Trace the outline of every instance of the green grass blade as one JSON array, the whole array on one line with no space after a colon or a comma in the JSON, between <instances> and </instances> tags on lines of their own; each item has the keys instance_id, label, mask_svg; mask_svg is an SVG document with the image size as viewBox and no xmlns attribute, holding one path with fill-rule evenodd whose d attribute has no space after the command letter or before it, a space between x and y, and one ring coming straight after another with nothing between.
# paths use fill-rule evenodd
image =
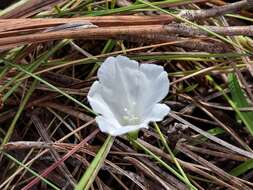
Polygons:
<instances>
[{"instance_id":1,"label":"green grass blade","mask_svg":"<svg viewBox=\"0 0 253 190\"><path fill-rule=\"evenodd\" d=\"M189 183L185 180L185 178L183 177L175 170L162 160L151 151L148 149L137 140L131 142L134 143L141 148L150 155L157 161L172 173L176 176L182 181L187 184ZM190 188L194 190L196 190L198 189L191 184L189 184Z\"/></svg>"},{"instance_id":2,"label":"green grass blade","mask_svg":"<svg viewBox=\"0 0 253 190\"><path fill-rule=\"evenodd\" d=\"M20 105L18 110L9 128L8 129L8 130L1 144L1 147L8 142L12 135L15 128L17 122L23 110L34 90L36 89L37 82L35 79L32 84L30 88L27 92L23 100Z\"/></svg>"},{"instance_id":3,"label":"green grass blade","mask_svg":"<svg viewBox=\"0 0 253 190\"><path fill-rule=\"evenodd\" d=\"M16 163L27 170L28 171L35 176L39 178L45 183L53 189L56 190L60 190L60 188L59 188L55 185L46 179L39 175L39 174L32 170L28 167L26 166L22 163L10 155L4 152L2 152L3 154L4 155L8 158Z\"/></svg>"},{"instance_id":4,"label":"green grass blade","mask_svg":"<svg viewBox=\"0 0 253 190\"><path fill-rule=\"evenodd\" d=\"M231 72L228 76L229 88L231 92L232 100L237 108L239 112L241 113L241 117L243 117L242 121L243 121L245 125L248 129L250 132L252 136L253 134L253 113L252 111L246 112L240 112L239 109L240 108L246 107L250 107L250 104L249 104L245 95L245 94L241 88L237 79L236 75L232 73Z\"/></svg>"},{"instance_id":5,"label":"green grass blade","mask_svg":"<svg viewBox=\"0 0 253 190\"><path fill-rule=\"evenodd\" d=\"M145 8L149 6L145 4L138 4L134 3L136 4L131 4L131 5L118 8L103 10L95 11L91 11L93 12L87 15L88 16L97 16L108 15L112 14L125 12L135 10ZM152 2L152 5L159 5L171 3L176 3L185 2L185 0L166 0L164 1ZM188 2L192 2L189 0L188 0Z\"/></svg>"},{"instance_id":6,"label":"green grass blade","mask_svg":"<svg viewBox=\"0 0 253 190\"><path fill-rule=\"evenodd\" d=\"M231 101L231 99L218 84L216 84L214 80L209 76L206 76L207 80L209 80L214 86L217 90L221 92L224 97L227 101L237 114L239 117L243 122L251 134L252 136L253 134L252 125L252 121L250 121L244 117L243 113L241 112L240 111L238 107L232 99Z\"/></svg>"},{"instance_id":7,"label":"green grass blade","mask_svg":"<svg viewBox=\"0 0 253 190\"><path fill-rule=\"evenodd\" d=\"M43 63L52 55L58 50L63 47L70 42L68 41L70 40L63 40L56 45L46 53L45 53L41 56L35 61L27 67L27 71L32 72L37 68ZM23 75L25 74L21 72L22 73L19 73L15 76L9 81L4 85L1 87L0 88L0 92L1 92L9 86L14 83L16 84L4 95L3 100L4 101L6 101L11 94L19 87L22 82L21 81L17 81L17 79L23 76L27 76L27 74Z\"/></svg>"},{"instance_id":8,"label":"green grass blade","mask_svg":"<svg viewBox=\"0 0 253 190\"><path fill-rule=\"evenodd\" d=\"M74 102L85 109L91 113L95 114L96 116L96 113L88 107L77 100L68 94L64 92L58 88L56 87L44 80L32 73L31 73L20 66L18 65L16 65L2 58L2 59L6 65L8 65L14 67L30 76L34 78L43 83L52 89L66 97Z\"/></svg>"},{"instance_id":9,"label":"green grass blade","mask_svg":"<svg viewBox=\"0 0 253 190\"><path fill-rule=\"evenodd\" d=\"M91 185L96 177L106 157L109 152L112 145L114 141L114 137L113 137L109 135L104 143L89 166L75 188L75 190L89 190Z\"/></svg>"},{"instance_id":10,"label":"green grass blade","mask_svg":"<svg viewBox=\"0 0 253 190\"><path fill-rule=\"evenodd\" d=\"M107 41L101 53L102 54L108 53L113 49L116 44L116 41L111 39ZM92 75L96 72L100 65L99 62L96 62L91 71L89 75L88 74L88 78L92 76L94 76ZM96 60L98 60L97 58Z\"/></svg>"},{"instance_id":11,"label":"green grass blade","mask_svg":"<svg viewBox=\"0 0 253 190\"><path fill-rule=\"evenodd\" d=\"M156 122L154 122L154 125L156 130L160 137L160 141L161 140L163 145L164 145L166 149L169 153L171 157L181 174L183 176L185 180L185 182L188 186L189 187L191 188L189 189L194 189L190 187L193 186L189 180L187 176L180 165L170 148L165 138Z\"/></svg>"},{"instance_id":12,"label":"green grass blade","mask_svg":"<svg viewBox=\"0 0 253 190\"><path fill-rule=\"evenodd\" d=\"M246 52L251 55L253 53L243 48L239 45L235 43L231 40L208 29L203 26L199 25L184 18L178 15L176 15L157 6L149 2L142 0L137 0L137 1L150 6L151 7L156 9L162 12L174 17L175 18L184 22L197 28L209 33L210 34L234 46L245 51Z\"/></svg>"},{"instance_id":13,"label":"green grass blade","mask_svg":"<svg viewBox=\"0 0 253 190\"><path fill-rule=\"evenodd\" d=\"M0 79L2 79L8 70L9 68L5 66L6 67L1 68L0 73Z\"/></svg>"},{"instance_id":14,"label":"green grass blade","mask_svg":"<svg viewBox=\"0 0 253 190\"><path fill-rule=\"evenodd\" d=\"M246 172L252 169L253 167L253 159L250 159L246 161L239 165L235 168L230 171L230 174L236 176L238 176L245 173Z\"/></svg>"}]
</instances>

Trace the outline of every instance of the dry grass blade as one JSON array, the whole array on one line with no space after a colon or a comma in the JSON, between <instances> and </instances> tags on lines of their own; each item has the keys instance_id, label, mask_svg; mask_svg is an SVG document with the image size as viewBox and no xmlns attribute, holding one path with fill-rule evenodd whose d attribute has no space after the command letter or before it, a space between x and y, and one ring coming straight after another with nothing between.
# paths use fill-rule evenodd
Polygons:
<instances>
[{"instance_id":1,"label":"dry grass blade","mask_svg":"<svg viewBox=\"0 0 253 190\"><path fill-rule=\"evenodd\" d=\"M138 168L146 175L152 178L161 184L161 186L167 190L171 190L175 189L165 182L151 170L144 164L138 160L134 158L128 157L123 158L127 160L131 163L132 163Z\"/></svg>"},{"instance_id":2,"label":"dry grass blade","mask_svg":"<svg viewBox=\"0 0 253 190\"><path fill-rule=\"evenodd\" d=\"M219 176L225 181L229 183L237 189L252 189L246 185L242 183L241 183L239 179L235 177L230 175L221 169L217 167L213 164L211 163L199 156L194 153L186 148L183 144L180 144L178 148L181 151L185 154L193 159L198 162L202 164L211 169L211 171L215 173Z\"/></svg>"},{"instance_id":3,"label":"dry grass blade","mask_svg":"<svg viewBox=\"0 0 253 190\"><path fill-rule=\"evenodd\" d=\"M187 121L179 117L173 113L170 113L171 116L179 121L183 122L184 124L188 126L195 131L199 133L209 139L223 146L240 154L249 158L253 158L253 153L251 152L246 151L237 147L222 140L208 133L193 125Z\"/></svg>"},{"instance_id":4,"label":"dry grass blade","mask_svg":"<svg viewBox=\"0 0 253 190\"><path fill-rule=\"evenodd\" d=\"M42 171L41 176L45 176L49 174L52 170L59 166L67 159L73 154L77 151L86 143L91 139L89 138L93 138L95 134L96 135L98 131L97 130L95 131L94 132L90 134L90 136L83 140L70 151L60 159L59 159L52 165L43 172ZM27 185L23 188L23 190L28 189L35 185L35 184L39 182L39 180L40 179L36 178Z\"/></svg>"},{"instance_id":5,"label":"dry grass blade","mask_svg":"<svg viewBox=\"0 0 253 190\"><path fill-rule=\"evenodd\" d=\"M1 12L0 17L3 18L14 18L25 17L33 15L37 13L42 10L48 9L54 5L55 5L60 2L62 2L65 0L46 0L48 1L40 0L21 0L21 1L15 4L8 9L5 9L7 10Z\"/></svg>"},{"instance_id":6,"label":"dry grass blade","mask_svg":"<svg viewBox=\"0 0 253 190\"><path fill-rule=\"evenodd\" d=\"M118 15L117 17L113 16L88 17L88 16L84 17L66 18L58 18L38 19L40 18L34 19L29 18L25 19L0 19L0 32L15 31L21 30L24 29L45 29L49 27L52 27L65 24L80 23L80 24L88 22L92 23L100 27L110 26L114 26L137 25L145 25L150 24L148 25L159 24L167 24L171 22L173 17L165 15L153 16L123 15ZM8 23L8 25L5 24Z\"/></svg>"}]
</instances>

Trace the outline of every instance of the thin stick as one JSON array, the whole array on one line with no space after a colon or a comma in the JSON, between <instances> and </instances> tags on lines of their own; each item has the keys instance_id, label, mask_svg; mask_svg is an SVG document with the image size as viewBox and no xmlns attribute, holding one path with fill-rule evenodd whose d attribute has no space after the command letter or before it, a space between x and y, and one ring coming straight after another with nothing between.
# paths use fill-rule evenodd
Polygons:
<instances>
[{"instance_id":1,"label":"thin stick","mask_svg":"<svg viewBox=\"0 0 253 190\"><path fill-rule=\"evenodd\" d=\"M240 154L249 158L253 158L253 153L251 152L246 151L237 147L222 140L212 135L197 127L180 117L175 114L176 113L170 112L169 115L175 119L183 123L189 127L193 130L204 136L209 139L229 149Z\"/></svg>"}]
</instances>

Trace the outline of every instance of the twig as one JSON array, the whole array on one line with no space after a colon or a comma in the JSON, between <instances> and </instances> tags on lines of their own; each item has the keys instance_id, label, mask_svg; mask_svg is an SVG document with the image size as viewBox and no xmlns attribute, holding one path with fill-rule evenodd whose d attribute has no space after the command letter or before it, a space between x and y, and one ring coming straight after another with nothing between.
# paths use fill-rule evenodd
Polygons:
<instances>
[{"instance_id":1,"label":"twig","mask_svg":"<svg viewBox=\"0 0 253 190\"><path fill-rule=\"evenodd\" d=\"M249 36L253 36L253 25L249 25L247 26L223 26L225 27L219 26L203 26L207 29L218 34L222 35L231 36L242 35ZM205 36L209 35L208 32L204 31L194 27L186 25L187 24L171 24L164 26L165 30L169 33L167 34L173 34L185 36L194 36L205 35Z\"/></svg>"},{"instance_id":2,"label":"twig","mask_svg":"<svg viewBox=\"0 0 253 190\"><path fill-rule=\"evenodd\" d=\"M58 31L43 33L39 33L23 35L19 35L2 38L0 38L0 44L1 48L5 48L32 43L64 39L68 38L69 39L90 39L94 40L111 38L116 39L136 37L142 37L148 35L148 38L155 39L159 39L162 35L165 39L172 36L171 34L177 35L190 36L196 36L203 35L208 36L209 34L202 30L183 24L178 24L162 25L156 24L158 25L150 25L128 26L121 26L105 27L91 28L72 30L68 30ZM209 30L218 34L227 36L242 35L253 36L253 25L248 26L233 26L229 27L209 26L204 26Z\"/></svg>"},{"instance_id":3,"label":"twig","mask_svg":"<svg viewBox=\"0 0 253 190\"><path fill-rule=\"evenodd\" d=\"M194 160L209 168L210 168L211 171L220 176L226 181L231 183L231 185L232 185L239 190L240 189L250 190L251 188L246 185L245 184L240 182L239 178L233 176L227 173L221 169L210 162L209 162L203 158L194 153L188 149L186 147L184 144L178 144L178 150L179 150Z\"/></svg>"},{"instance_id":4,"label":"twig","mask_svg":"<svg viewBox=\"0 0 253 190\"><path fill-rule=\"evenodd\" d=\"M239 155L235 155L231 153L226 153L212 150L205 148L200 148L196 146L188 145L183 145L186 146L189 150L194 151L201 154L207 155L211 155L217 157L226 158L232 160L242 161L246 161L249 159L247 158Z\"/></svg>"},{"instance_id":5,"label":"twig","mask_svg":"<svg viewBox=\"0 0 253 190\"><path fill-rule=\"evenodd\" d=\"M253 153L248 151L246 151L233 145L226 142L216 137L193 125L187 121L178 116L172 112L170 112L169 115L175 119L185 124L193 130L199 133L209 139L229 149L240 154L249 158L253 158Z\"/></svg>"},{"instance_id":6,"label":"twig","mask_svg":"<svg viewBox=\"0 0 253 190\"><path fill-rule=\"evenodd\" d=\"M146 175L155 180L162 186L167 190L175 190L175 188L171 187L171 185L167 183L157 175L146 165L142 162L137 159L130 157L124 157L124 159L125 159L134 165L139 169Z\"/></svg>"},{"instance_id":7,"label":"twig","mask_svg":"<svg viewBox=\"0 0 253 190\"><path fill-rule=\"evenodd\" d=\"M218 16L230 13L233 13L245 8L249 8L253 6L253 1L251 0L245 0L233 3L232 3L222 6L213 8L206 10L188 10L182 11L179 15L189 20L193 20L202 19L204 18Z\"/></svg>"},{"instance_id":8,"label":"twig","mask_svg":"<svg viewBox=\"0 0 253 190\"><path fill-rule=\"evenodd\" d=\"M138 25L142 25L165 24L169 24L174 18L168 15L147 16L129 15L118 15L117 17L113 16L107 16L91 17L87 16L83 17L67 18L48 18L42 19L38 18L34 19L29 18L7 19L0 19L0 32L2 32L26 29L47 29L48 27L52 27L67 24L78 23L82 24L83 23L91 23L100 27L113 26L123 26Z\"/></svg>"},{"instance_id":9,"label":"twig","mask_svg":"<svg viewBox=\"0 0 253 190\"><path fill-rule=\"evenodd\" d=\"M38 116L39 110L40 109L35 109L32 114L31 119L35 126L38 132L44 141L48 143L52 143L52 142L45 129L42 123L42 122ZM59 168L63 174L70 184L74 187L76 183L74 178L70 172L67 167L63 162L60 166L59 164ZM60 156L56 150L52 147L49 148L52 155L55 160L55 161L59 161L61 157Z\"/></svg>"},{"instance_id":10,"label":"twig","mask_svg":"<svg viewBox=\"0 0 253 190\"><path fill-rule=\"evenodd\" d=\"M235 189L234 187L229 184L215 177L210 174L209 174L211 170L208 168L204 166L199 165L190 163L183 161L179 160L180 164L186 169L194 172L207 178L212 180L213 182L225 187L227 187L230 189ZM139 139L139 142L143 144L144 146L148 148L156 154L162 157L171 161L172 161L170 155L164 152L160 149L151 145L148 143L144 141Z\"/></svg>"}]
</instances>

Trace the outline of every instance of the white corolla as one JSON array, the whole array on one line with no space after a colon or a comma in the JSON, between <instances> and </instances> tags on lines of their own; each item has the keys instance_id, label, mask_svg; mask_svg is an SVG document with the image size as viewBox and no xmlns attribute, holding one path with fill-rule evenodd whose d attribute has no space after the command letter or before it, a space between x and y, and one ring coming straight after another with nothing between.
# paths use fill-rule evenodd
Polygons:
<instances>
[{"instance_id":1,"label":"white corolla","mask_svg":"<svg viewBox=\"0 0 253 190\"><path fill-rule=\"evenodd\" d=\"M101 131L109 134L113 136L121 135L130 132L135 131L141 128L147 128L150 121L161 121L168 113L170 109L167 105L159 103L168 93L169 89L169 81L167 72L165 72L163 67L153 64L141 64L124 56L118 56L116 57L109 57L103 62L98 71L98 79L100 80L94 82L91 87L88 94L88 100L92 108L98 115L96 121Z\"/></svg>"}]
</instances>

